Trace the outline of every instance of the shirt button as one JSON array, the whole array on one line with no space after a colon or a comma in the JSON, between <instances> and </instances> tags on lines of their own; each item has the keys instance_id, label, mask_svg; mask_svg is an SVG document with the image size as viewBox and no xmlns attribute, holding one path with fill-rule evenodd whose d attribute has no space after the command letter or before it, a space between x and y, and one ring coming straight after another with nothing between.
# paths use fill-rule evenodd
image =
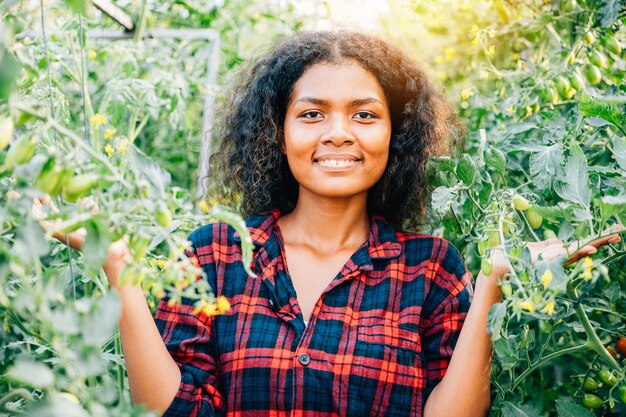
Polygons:
<instances>
[{"instance_id":1,"label":"shirt button","mask_svg":"<svg viewBox=\"0 0 626 417\"><path fill-rule=\"evenodd\" d=\"M274 307L274 303L272 299L269 299L269 305L272 307Z\"/></svg>"},{"instance_id":2,"label":"shirt button","mask_svg":"<svg viewBox=\"0 0 626 417\"><path fill-rule=\"evenodd\" d=\"M299 355L299 361L303 366L307 366L310 362L310 357L308 354L304 353Z\"/></svg>"}]
</instances>

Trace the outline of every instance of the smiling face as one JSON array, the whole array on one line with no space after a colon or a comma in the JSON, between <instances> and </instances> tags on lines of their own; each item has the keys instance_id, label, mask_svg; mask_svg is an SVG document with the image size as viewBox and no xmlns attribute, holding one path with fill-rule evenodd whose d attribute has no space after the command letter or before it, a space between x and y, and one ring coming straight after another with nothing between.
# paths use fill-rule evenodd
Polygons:
<instances>
[{"instance_id":1,"label":"smiling face","mask_svg":"<svg viewBox=\"0 0 626 417\"><path fill-rule=\"evenodd\" d=\"M322 63L311 66L295 84L286 112L284 127L284 149L291 172L299 184L301 197L304 193L326 197L352 197L359 194L366 195L368 190L382 177L387 163L391 133L391 119L383 90L375 76L354 60L339 64Z\"/></svg>"}]
</instances>

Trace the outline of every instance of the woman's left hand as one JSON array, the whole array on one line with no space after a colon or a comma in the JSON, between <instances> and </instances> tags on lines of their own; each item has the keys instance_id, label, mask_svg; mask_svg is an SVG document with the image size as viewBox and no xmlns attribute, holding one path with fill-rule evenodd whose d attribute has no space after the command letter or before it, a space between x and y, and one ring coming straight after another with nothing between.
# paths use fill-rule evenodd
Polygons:
<instances>
[{"instance_id":1,"label":"woman's left hand","mask_svg":"<svg viewBox=\"0 0 626 417\"><path fill-rule=\"evenodd\" d=\"M596 253L599 248L605 245L617 243L621 241L620 235L616 232L626 229L623 226L615 225L601 233L602 237L589 242L584 246L585 241L581 240L573 242L567 247L560 239L554 238L537 242L526 242L525 245L530 251L533 266L541 254L543 260L549 261L557 257L563 257L567 259L563 264L567 265L575 262L582 258ZM509 264L501 248L495 248L492 252L490 259L493 267L490 277L494 279L503 277L509 270Z\"/></svg>"}]
</instances>

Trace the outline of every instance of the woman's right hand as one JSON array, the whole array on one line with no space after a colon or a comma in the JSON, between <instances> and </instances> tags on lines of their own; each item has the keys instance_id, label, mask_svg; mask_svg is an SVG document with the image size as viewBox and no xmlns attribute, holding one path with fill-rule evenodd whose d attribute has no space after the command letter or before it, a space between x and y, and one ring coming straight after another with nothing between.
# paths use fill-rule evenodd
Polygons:
<instances>
[{"instance_id":1,"label":"woman's right hand","mask_svg":"<svg viewBox=\"0 0 626 417\"><path fill-rule=\"evenodd\" d=\"M62 220L52 221L48 220L46 211L44 207L48 205L50 213L55 214L59 211L48 194L42 197L34 199L31 212L34 219L39 221L39 223L46 233L48 233L61 242L67 244L74 249L81 250L86 236L86 230L82 228L68 234L62 233L57 229ZM103 265L103 269L112 288L117 288L119 275L126 265L133 262L133 258L128 247L128 237L124 236L123 238L115 242L111 243L108 249L108 255ZM97 204L91 199L86 198L81 201L81 207L86 210L90 210L95 215L99 210Z\"/></svg>"}]
</instances>

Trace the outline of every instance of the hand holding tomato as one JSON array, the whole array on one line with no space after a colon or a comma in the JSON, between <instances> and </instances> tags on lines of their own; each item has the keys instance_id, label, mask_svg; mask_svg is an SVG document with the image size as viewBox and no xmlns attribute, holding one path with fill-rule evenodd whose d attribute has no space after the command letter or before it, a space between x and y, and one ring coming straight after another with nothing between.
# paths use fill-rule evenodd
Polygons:
<instances>
[{"instance_id":1,"label":"hand holding tomato","mask_svg":"<svg viewBox=\"0 0 626 417\"><path fill-rule=\"evenodd\" d=\"M532 265L538 260L539 256L548 261L561 256L567 259L563 264L566 265L573 263L584 257L589 256L597 252L598 248L608 244L613 244L621 241L620 235L617 233L625 228L619 225L615 225L601 233L602 237L593 240L585 244L585 241L580 240L570 243L567 247L559 238L552 238L537 242L527 242L524 244L530 251ZM502 278L509 270L509 264L501 248L494 247L490 258L492 270L490 274L484 274L494 278Z\"/></svg>"},{"instance_id":2,"label":"hand holding tomato","mask_svg":"<svg viewBox=\"0 0 626 417\"><path fill-rule=\"evenodd\" d=\"M44 206L49 206L50 213L55 214L60 212L48 194L33 201L31 212L34 219L38 221L43 229L52 236L61 242L77 250L81 250L86 236L86 231L83 227L67 234L58 231L61 220L53 221L48 220L46 211ZM104 270L111 287L117 287L119 274L127 264L133 262L133 258L128 245L128 237L124 235L124 238L110 244L108 252L108 256L103 265ZM81 200L81 208L89 210L95 215L99 210L97 204L91 199L85 198Z\"/></svg>"}]
</instances>

